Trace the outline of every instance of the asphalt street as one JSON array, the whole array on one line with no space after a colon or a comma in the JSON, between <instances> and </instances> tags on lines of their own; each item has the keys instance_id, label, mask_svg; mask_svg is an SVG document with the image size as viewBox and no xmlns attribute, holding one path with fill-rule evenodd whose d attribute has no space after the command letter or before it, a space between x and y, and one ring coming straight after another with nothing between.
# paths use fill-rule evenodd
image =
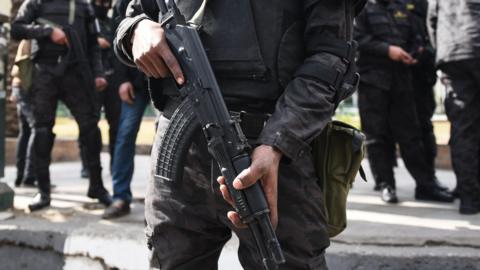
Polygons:
<instances>
[{"instance_id":1,"label":"asphalt street","mask_svg":"<svg viewBox=\"0 0 480 270\"><path fill-rule=\"evenodd\" d=\"M135 156L135 172L132 187L135 200L131 215L112 221L106 221L99 219L103 208L84 196L89 181L80 178L80 162L56 163L51 166L52 182L54 184L52 208L31 214L25 213L25 208L36 190L28 188L16 188L15 211L2 215L6 220L0 221L0 242L7 241L13 245L32 248L49 248L64 255L64 265L78 265L78 261L71 262L81 253L94 263L101 258L102 264L123 269L148 269L148 254L143 228L143 199L150 169L149 156ZM327 256L330 265L340 265L336 269L353 269L342 256L350 254L368 254L388 259L397 254L409 254L413 258L422 252L429 256L460 253L476 260L480 255L480 215L462 216L458 214L458 202L451 204L443 204L415 201L413 197L414 183L400 160L399 166L395 171L397 179L398 193L401 202L397 205L386 205L380 199L378 193L372 190L373 184L367 164L363 164L369 177L369 183L357 180L349 198L349 208L348 213L349 225L346 231L333 240ZM241 269L236 253L239 241L234 237L224 248L219 263L220 269L229 270ZM452 189L455 184L454 173L441 169L438 173L438 178ZM7 167L5 181L12 185L15 173L14 167ZM112 189L108 168L103 171L107 188ZM103 164L108 164L108 155L102 154ZM372 266L370 269L404 269Z\"/></svg>"}]
</instances>

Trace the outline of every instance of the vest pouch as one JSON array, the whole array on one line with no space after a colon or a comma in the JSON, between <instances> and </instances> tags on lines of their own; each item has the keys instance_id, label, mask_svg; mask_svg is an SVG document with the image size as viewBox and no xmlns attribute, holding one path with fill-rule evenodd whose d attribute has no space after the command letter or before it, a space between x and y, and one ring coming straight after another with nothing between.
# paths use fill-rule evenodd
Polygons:
<instances>
[{"instance_id":1,"label":"vest pouch","mask_svg":"<svg viewBox=\"0 0 480 270\"><path fill-rule=\"evenodd\" d=\"M314 140L312 147L312 153L317 176L323 192L324 205L327 222L327 230L330 237L333 237L339 234L346 228L347 224L346 207L347 209L347 197L357 174L360 170L361 176L365 179L361 165L365 152L365 136L357 129L347 124L337 121L333 121L328 124L319 137Z\"/></svg>"},{"instance_id":2,"label":"vest pouch","mask_svg":"<svg viewBox=\"0 0 480 270\"><path fill-rule=\"evenodd\" d=\"M234 0L224 0L220 1L209 1L206 7L205 14L202 21L202 25L200 35L209 59L217 77L222 78L237 78L242 79L265 80L268 78L268 70L263 59L258 41L256 27L251 4L249 0L242 1ZM226 9L235 12L224 12Z\"/></svg>"}]
</instances>

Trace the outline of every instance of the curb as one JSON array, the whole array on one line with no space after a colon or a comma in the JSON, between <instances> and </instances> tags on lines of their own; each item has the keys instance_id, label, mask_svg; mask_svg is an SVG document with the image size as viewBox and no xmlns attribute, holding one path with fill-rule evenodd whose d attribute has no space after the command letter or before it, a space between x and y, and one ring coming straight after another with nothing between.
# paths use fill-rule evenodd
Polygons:
<instances>
[{"instance_id":1,"label":"curb","mask_svg":"<svg viewBox=\"0 0 480 270\"><path fill-rule=\"evenodd\" d=\"M327 251L327 262L330 269L341 270L418 270L437 270L441 269L456 270L480 270L480 249L476 248L452 246L386 246L364 245L350 245L346 244L332 243L331 247Z\"/></svg>"},{"instance_id":2,"label":"curb","mask_svg":"<svg viewBox=\"0 0 480 270\"><path fill-rule=\"evenodd\" d=\"M69 139L56 139L52 152L52 162L60 162L79 161L80 157L79 149L77 140ZM16 138L6 138L5 147L5 157L6 165L15 165L15 160L16 144L17 140ZM143 155L150 155L151 145L136 145L136 154ZM103 145L103 152L108 152L108 145Z\"/></svg>"},{"instance_id":3,"label":"curb","mask_svg":"<svg viewBox=\"0 0 480 270\"><path fill-rule=\"evenodd\" d=\"M116 231L105 232L105 234L80 232L66 232L40 231L22 229L8 226L0 226L0 261L9 263L2 265L2 269L107 269L128 269L135 270L148 269L148 251L145 239L134 239L122 237L122 235L114 235ZM16 258L22 258L17 260L11 260L12 255ZM140 229L138 234L143 235Z\"/></svg>"}]
</instances>

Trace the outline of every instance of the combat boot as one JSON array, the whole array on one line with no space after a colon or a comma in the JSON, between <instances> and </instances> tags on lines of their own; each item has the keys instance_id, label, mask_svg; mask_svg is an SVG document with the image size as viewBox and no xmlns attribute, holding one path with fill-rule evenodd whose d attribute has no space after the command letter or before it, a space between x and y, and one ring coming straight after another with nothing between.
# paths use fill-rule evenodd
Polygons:
<instances>
[{"instance_id":1,"label":"combat boot","mask_svg":"<svg viewBox=\"0 0 480 270\"><path fill-rule=\"evenodd\" d=\"M443 191L449 191L449 188L440 182L436 176L435 176L434 180L436 187L437 188Z\"/></svg>"},{"instance_id":2,"label":"combat boot","mask_svg":"<svg viewBox=\"0 0 480 270\"><path fill-rule=\"evenodd\" d=\"M417 187L415 190L415 199L420 200L430 201L441 202L445 202L449 203L454 201L455 198L452 195L452 194L447 191L442 190L435 186L431 186L433 187Z\"/></svg>"},{"instance_id":3,"label":"combat boot","mask_svg":"<svg viewBox=\"0 0 480 270\"><path fill-rule=\"evenodd\" d=\"M28 205L28 207L31 212L43 209L50 206L51 198L50 200L50 195L45 193L38 193L34 198L32 201L32 203Z\"/></svg>"},{"instance_id":4,"label":"combat boot","mask_svg":"<svg viewBox=\"0 0 480 270\"><path fill-rule=\"evenodd\" d=\"M22 180L23 176L19 177L21 176L17 176L16 180L15 178L14 186L16 187L20 187L22 183Z\"/></svg>"},{"instance_id":5,"label":"combat boot","mask_svg":"<svg viewBox=\"0 0 480 270\"><path fill-rule=\"evenodd\" d=\"M384 202L389 203L398 203L398 198L396 194L396 190L392 187L390 186L386 186L382 189L382 193L381 197Z\"/></svg>"},{"instance_id":6,"label":"combat boot","mask_svg":"<svg viewBox=\"0 0 480 270\"><path fill-rule=\"evenodd\" d=\"M480 199L471 195L464 195L460 197L460 205L459 212L464 215L471 215L475 214L480 213Z\"/></svg>"},{"instance_id":7,"label":"combat boot","mask_svg":"<svg viewBox=\"0 0 480 270\"><path fill-rule=\"evenodd\" d=\"M101 175L101 167L97 167L94 169L90 169L90 181L87 196L93 199L97 199L103 204L108 207L112 204L112 199L110 195L103 185L103 183Z\"/></svg>"}]
</instances>

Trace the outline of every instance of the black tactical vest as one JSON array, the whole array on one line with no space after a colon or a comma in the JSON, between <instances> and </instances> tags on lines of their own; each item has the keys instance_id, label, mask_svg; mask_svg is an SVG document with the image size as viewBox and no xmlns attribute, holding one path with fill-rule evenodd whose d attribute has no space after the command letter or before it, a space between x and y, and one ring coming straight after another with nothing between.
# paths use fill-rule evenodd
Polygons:
<instances>
[{"instance_id":1,"label":"black tactical vest","mask_svg":"<svg viewBox=\"0 0 480 270\"><path fill-rule=\"evenodd\" d=\"M95 32L94 25L94 13L89 3L85 0L37 0L38 2L36 13L36 23L41 24L48 24L65 29L66 28L74 29L83 43L78 45L83 46L83 50L87 52L87 40L90 33ZM67 53L68 48L67 47L55 44L48 37L42 40L38 40L39 44L39 51L36 58L39 60L53 60Z\"/></svg>"},{"instance_id":2,"label":"black tactical vest","mask_svg":"<svg viewBox=\"0 0 480 270\"><path fill-rule=\"evenodd\" d=\"M364 13L367 22L366 29L368 35L372 35L372 39L385 42L391 45L401 46L407 52L412 53L415 48L416 38L412 24L411 16L406 8L406 4L400 0L388 1L374 0L370 0L370 2L365 8ZM377 70L386 71L395 68L403 68L403 64L394 62L386 54L382 57L375 54L371 54L366 51L362 51L359 56L357 61L359 69L362 75L362 80L366 81L368 76L365 72L369 70ZM381 78L390 82L391 78Z\"/></svg>"},{"instance_id":3,"label":"black tactical vest","mask_svg":"<svg viewBox=\"0 0 480 270\"><path fill-rule=\"evenodd\" d=\"M306 50L304 42L305 20L303 7L315 4L319 1L312 0L209 0L207 4L200 34L205 48L222 90L226 97L243 99L275 101L281 94L297 68L302 64L306 57ZM178 7L188 20L199 8L204 0L176 0ZM143 9L148 16L154 19L158 19L158 8L154 0L142 0ZM162 87L165 95L176 95L178 91L164 79ZM348 31L344 31L334 38L349 40ZM354 17L355 7L352 3L348 8L351 14L345 16Z\"/></svg>"},{"instance_id":4,"label":"black tactical vest","mask_svg":"<svg viewBox=\"0 0 480 270\"><path fill-rule=\"evenodd\" d=\"M402 1L396 0L389 4L384 4L379 1L376 4L367 6L366 10L369 25L373 35L376 39L384 41L392 45L399 46L408 51L411 42L414 35L408 12L405 5Z\"/></svg>"}]
</instances>

